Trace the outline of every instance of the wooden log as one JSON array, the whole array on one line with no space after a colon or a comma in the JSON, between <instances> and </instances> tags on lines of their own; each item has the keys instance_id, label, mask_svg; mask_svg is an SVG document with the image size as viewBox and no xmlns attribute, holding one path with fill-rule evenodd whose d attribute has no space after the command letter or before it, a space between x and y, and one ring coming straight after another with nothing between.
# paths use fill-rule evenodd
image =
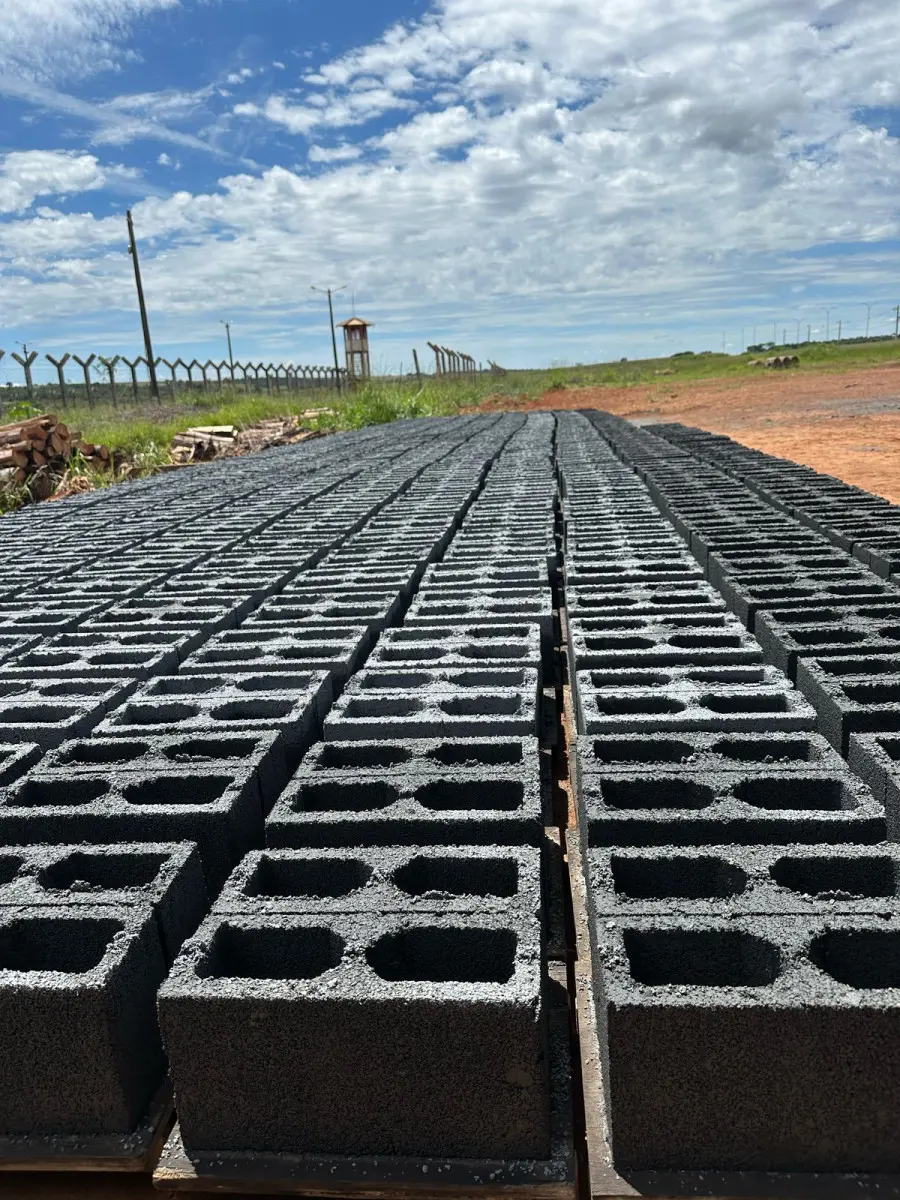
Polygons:
<instances>
[{"instance_id":1,"label":"wooden log","mask_svg":"<svg viewBox=\"0 0 900 1200\"><path fill-rule=\"evenodd\" d=\"M0 455L0 469L11 467L24 469L30 465L30 454L24 451L11 449L13 450L4 450Z\"/></svg>"},{"instance_id":2,"label":"wooden log","mask_svg":"<svg viewBox=\"0 0 900 1200\"><path fill-rule=\"evenodd\" d=\"M55 414L46 414L41 416L27 418L16 422L0 425L0 434L13 430L23 430L29 427L38 426L55 426L58 422Z\"/></svg>"},{"instance_id":3,"label":"wooden log","mask_svg":"<svg viewBox=\"0 0 900 1200\"><path fill-rule=\"evenodd\" d=\"M32 449L31 454L31 463L38 467L42 467L47 465L47 456L40 450L36 449Z\"/></svg>"},{"instance_id":4,"label":"wooden log","mask_svg":"<svg viewBox=\"0 0 900 1200\"><path fill-rule=\"evenodd\" d=\"M102 443L98 448L97 452L101 460L106 461L110 460L110 452L109 447Z\"/></svg>"},{"instance_id":5,"label":"wooden log","mask_svg":"<svg viewBox=\"0 0 900 1200\"><path fill-rule=\"evenodd\" d=\"M59 425L51 435L48 443L50 447L55 454L67 457L70 451L70 446L69 439L59 434Z\"/></svg>"},{"instance_id":6,"label":"wooden log","mask_svg":"<svg viewBox=\"0 0 900 1200\"><path fill-rule=\"evenodd\" d=\"M218 426L199 426L191 427L186 431L188 434L211 435L233 438L236 433L236 428L232 425L222 425Z\"/></svg>"},{"instance_id":7,"label":"wooden log","mask_svg":"<svg viewBox=\"0 0 900 1200\"><path fill-rule=\"evenodd\" d=\"M53 430L60 438L68 438L72 436L68 427L62 422L57 422Z\"/></svg>"}]
</instances>

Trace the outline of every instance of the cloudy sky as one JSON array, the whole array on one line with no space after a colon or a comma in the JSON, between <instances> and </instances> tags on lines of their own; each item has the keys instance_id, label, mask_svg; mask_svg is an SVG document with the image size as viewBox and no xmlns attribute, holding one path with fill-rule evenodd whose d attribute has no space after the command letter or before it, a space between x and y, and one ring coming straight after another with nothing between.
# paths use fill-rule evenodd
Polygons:
<instances>
[{"instance_id":1,"label":"cloudy sky","mask_svg":"<svg viewBox=\"0 0 900 1200\"><path fill-rule=\"evenodd\" d=\"M395 370L429 339L512 365L538 365L728 346L784 334L863 333L870 303L871 332L890 332L900 293L900 31L895 5L878 0L411 0L3 0L0 27L0 348L20 341L50 352L140 353L140 336L125 237L125 210L135 212L157 353L222 357L224 319L233 321L237 355L302 363L328 360L327 310L310 285L349 285L338 299L338 316L349 316L352 290L360 313L372 320L376 365Z\"/></svg>"}]
</instances>

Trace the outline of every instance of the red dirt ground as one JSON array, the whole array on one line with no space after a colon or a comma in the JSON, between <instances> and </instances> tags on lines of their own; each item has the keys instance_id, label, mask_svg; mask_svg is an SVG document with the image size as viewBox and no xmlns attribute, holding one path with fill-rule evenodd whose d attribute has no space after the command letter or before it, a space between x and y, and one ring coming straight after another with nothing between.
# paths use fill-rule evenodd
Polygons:
<instances>
[{"instance_id":1,"label":"red dirt ground","mask_svg":"<svg viewBox=\"0 0 900 1200\"><path fill-rule=\"evenodd\" d=\"M600 408L643 424L664 421L680 422L727 435L748 446L802 463L900 503L900 363L839 373L822 371L767 373L745 378L691 382L662 380L650 386L574 388L552 391L533 401L496 397L484 402L477 411L549 409Z\"/></svg>"}]
</instances>

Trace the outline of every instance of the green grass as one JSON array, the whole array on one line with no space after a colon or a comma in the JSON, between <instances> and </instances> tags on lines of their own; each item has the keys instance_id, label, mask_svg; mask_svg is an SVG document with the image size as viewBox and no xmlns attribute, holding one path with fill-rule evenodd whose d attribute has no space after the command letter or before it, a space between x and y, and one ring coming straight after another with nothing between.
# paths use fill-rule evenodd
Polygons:
<instances>
[{"instance_id":1,"label":"green grass","mask_svg":"<svg viewBox=\"0 0 900 1200\"><path fill-rule=\"evenodd\" d=\"M504 381L513 390L537 396L550 389L584 386L611 386L616 387L645 386L667 380L688 382L719 378L725 379L753 377L758 369L748 367L748 362L782 352L798 354L801 370L825 370L837 372L892 363L900 365L900 340L878 342L814 343L782 347L757 354L745 353L741 355L705 354L558 367L542 371L511 372Z\"/></svg>"},{"instance_id":2,"label":"green grass","mask_svg":"<svg viewBox=\"0 0 900 1200\"><path fill-rule=\"evenodd\" d=\"M505 381L483 376L474 382L459 380L437 381L425 378L420 385L415 379L401 381L373 380L339 398L333 391L307 392L298 397L286 394L204 398L196 393L181 395L154 408L136 409L106 405L68 407L57 411L70 428L80 431L85 440L108 445L112 450L123 450L149 469L168 459L168 448L174 435L193 425L230 424L243 428L265 419L298 416L311 409L329 409L323 416L305 421L309 428L350 430L403 418L452 415L466 405L475 404Z\"/></svg>"},{"instance_id":3,"label":"green grass","mask_svg":"<svg viewBox=\"0 0 900 1200\"><path fill-rule=\"evenodd\" d=\"M128 455L132 473L150 473L169 461L169 449L173 436L193 425L230 424L243 428L266 419L299 415L309 409L328 409L327 413L304 423L322 431L357 429L398 419L452 415L491 395L530 398L551 390L593 386L627 387L718 379L744 379L758 374L747 362L762 355L703 354L509 372L506 376L482 375L473 380L441 380L430 377L395 380L374 379L340 397L330 390L304 392L301 396L286 394L265 395L181 393L152 407L134 408L104 404L58 408L55 403L42 402L88 441L103 443ZM801 370L841 371L900 362L900 340L876 342L815 343L797 347ZM21 506L26 496L24 489L0 488L0 515ZM6 421L36 411L26 404L7 409ZM97 483L114 482L111 474L97 476Z\"/></svg>"}]
</instances>

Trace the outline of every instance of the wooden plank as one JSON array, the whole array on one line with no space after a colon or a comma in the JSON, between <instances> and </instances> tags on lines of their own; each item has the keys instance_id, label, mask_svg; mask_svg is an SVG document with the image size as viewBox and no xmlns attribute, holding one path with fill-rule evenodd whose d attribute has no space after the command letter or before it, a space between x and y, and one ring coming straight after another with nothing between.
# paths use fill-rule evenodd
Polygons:
<instances>
[{"instance_id":1,"label":"wooden plank","mask_svg":"<svg viewBox=\"0 0 900 1200\"><path fill-rule=\"evenodd\" d=\"M0 1136L0 1173L15 1172L62 1172L66 1173L97 1172L148 1173L158 1159L173 1121L174 1113L170 1086L167 1082L157 1094L145 1117L131 1134L123 1135L28 1135Z\"/></svg>"}]
</instances>

